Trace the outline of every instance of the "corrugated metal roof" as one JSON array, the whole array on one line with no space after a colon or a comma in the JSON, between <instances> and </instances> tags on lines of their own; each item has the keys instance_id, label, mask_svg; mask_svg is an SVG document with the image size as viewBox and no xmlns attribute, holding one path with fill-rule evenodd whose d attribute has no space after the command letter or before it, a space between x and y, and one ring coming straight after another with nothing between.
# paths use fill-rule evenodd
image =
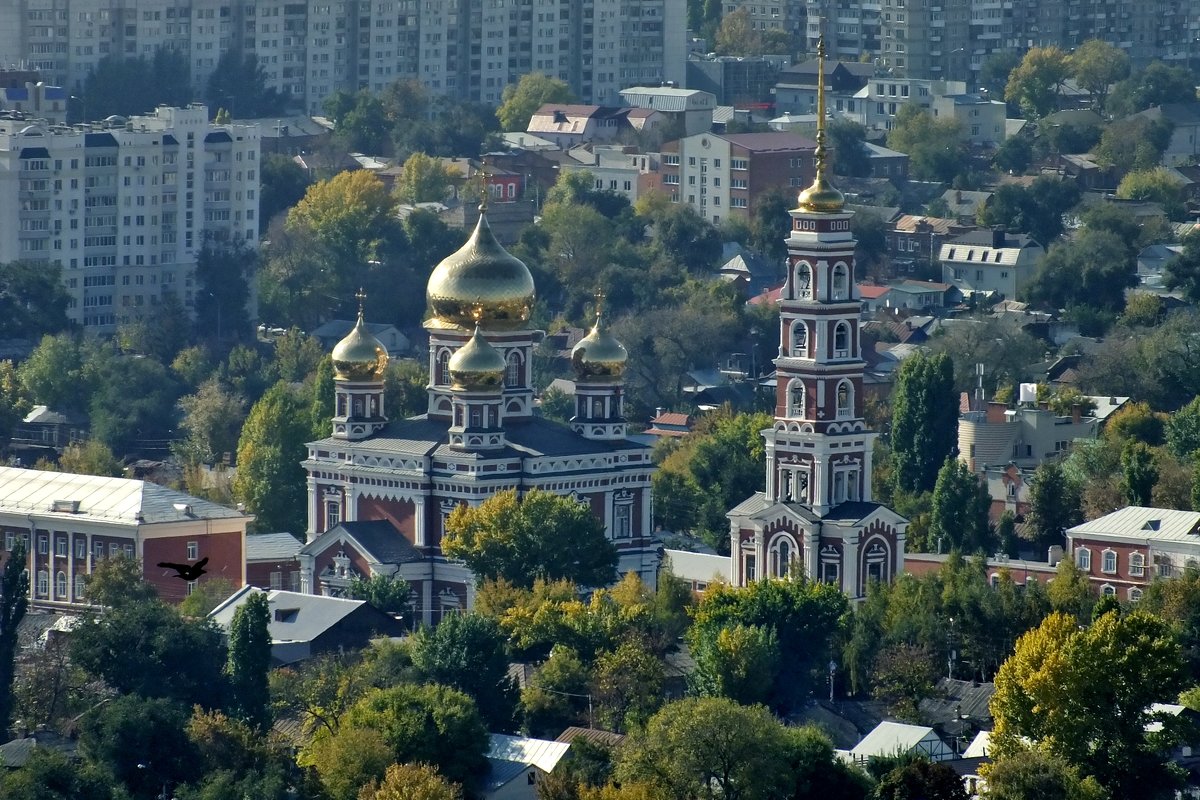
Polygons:
<instances>
[{"instance_id":1,"label":"corrugated metal roof","mask_svg":"<svg viewBox=\"0 0 1200 800\"><path fill-rule=\"evenodd\" d=\"M520 762L491 757L487 757L489 765L489 771L485 783L485 788L488 792L492 792L502 787L517 778L528 769L529 765Z\"/></svg>"},{"instance_id":2,"label":"corrugated metal roof","mask_svg":"<svg viewBox=\"0 0 1200 800\"><path fill-rule=\"evenodd\" d=\"M1067 533L1074 537L1086 538L1101 537L1129 538L1200 543L1200 535L1196 532L1200 526L1200 513L1188 511L1133 506L1129 506L1069 529Z\"/></svg>"},{"instance_id":3,"label":"corrugated metal roof","mask_svg":"<svg viewBox=\"0 0 1200 800\"><path fill-rule=\"evenodd\" d=\"M245 514L218 504L146 481L6 467L0 467L0 511L45 516L98 521L128 525L151 524L199 519L248 518ZM77 511L53 511L56 502L71 504L78 503ZM188 507L182 511L175 505Z\"/></svg>"},{"instance_id":4,"label":"corrugated metal roof","mask_svg":"<svg viewBox=\"0 0 1200 800\"><path fill-rule=\"evenodd\" d=\"M365 604L361 601L283 591L273 590L266 593L271 616L268 628L273 643L300 642L310 642ZM245 586L213 610L208 616L222 629L228 631L235 612L252 595L264 591L251 586Z\"/></svg>"},{"instance_id":5,"label":"corrugated metal roof","mask_svg":"<svg viewBox=\"0 0 1200 800\"><path fill-rule=\"evenodd\" d=\"M864 737L850 752L857 760L876 756L885 756L908 752L929 736L937 737L932 728L887 721L883 721Z\"/></svg>"},{"instance_id":6,"label":"corrugated metal roof","mask_svg":"<svg viewBox=\"0 0 1200 800\"><path fill-rule=\"evenodd\" d=\"M494 733L490 735L489 759L500 759L535 766L547 773L552 772L559 761L571 747L568 743Z\"/></svg>"},{"instance_id":7,"label":"corrugated metal roof","mask_svg":"<svg viewBox=\"0 0 1200 800\"><path fill-rule=\"evenodd\" d=\"M579 738L611 748L619 746L626 738L624 735L599 729L572 726L567 728L557 737L556 741L569 744Z\"/></svg>"}]
</instances>

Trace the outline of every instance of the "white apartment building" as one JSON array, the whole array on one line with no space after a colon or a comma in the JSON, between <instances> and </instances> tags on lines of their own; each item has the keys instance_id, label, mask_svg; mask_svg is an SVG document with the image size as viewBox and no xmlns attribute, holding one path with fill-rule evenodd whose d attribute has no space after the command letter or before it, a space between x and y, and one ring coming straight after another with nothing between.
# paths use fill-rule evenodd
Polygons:
<instances>
[{"instance_id":1,"label":"white apartment building","mask_svg":"<svg viewBox=\"0 0 1200 800\"><path fill-rule=\"evenodd\" d=\"M270 86L283 92L310 113L321 113L323 99L339 89L379 91L397 79L417 80L432 93L497 105L504 87L530 72L541 72L565 80L585 103L619 105L619 89L668 81L683 84L686 66L686 0L331 0L11 0L0 4L0 62L23 63L41 71L44 80L76 91L97 62L106 55L151 56L160 46L186 55L194 87L204 87L222 53L234 46L258 57ZM237 98L225 103L237 117Z\"/></svg>"},{"instance_id":2,"label":"white apartment building","mask_svg":"<svg viewBox=\"0 0 1200 800\"><path fill-rule=\"evenodd\" d=\"M150 114L89 125L55 125L14 114L0 116L0 243L0 264L20 259L59 263L70 298L68 317L88 331L104 334L145 314L170 293L190 308L194 300L193 265L206 240L257 245L259 129L255 126L210 124L207 106L195 105L184 108L160 107Z\"/></svg>"},{"instance_id":3,"label":"white apartment building","mask_svg":"<svg viewBox=\"0 0 1200 800\"><path fill-rule=\"evenodd\" d=\"M595 189L619 192L634 204L646 190L658 187L658 177L660 162L659 154L638 152L636 148L617 145L597 145L572 149L568 154L579 164L561 163L561 169L568 171L587 171L593 177Z\"/></svg>"}]
</instances>

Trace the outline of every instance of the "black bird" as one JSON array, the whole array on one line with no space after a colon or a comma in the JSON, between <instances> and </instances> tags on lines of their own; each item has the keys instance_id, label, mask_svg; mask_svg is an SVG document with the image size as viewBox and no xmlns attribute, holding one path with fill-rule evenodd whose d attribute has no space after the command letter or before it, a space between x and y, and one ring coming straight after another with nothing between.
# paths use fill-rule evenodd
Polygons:
<instances>
[{"instance_id":1,"label":"black bird","mask_svg":"<svg viewBox=\"0 0 1200 800\"><path fill-rule=\"evenodd\" d=\"M165 569L173 569L178 573L176 577L188 582L195 581L202 575L206 573L205 566L210 558L205 557L194 564L181 564L166 562L159 562L158 566Z\"/></svg>"}]
</instances>

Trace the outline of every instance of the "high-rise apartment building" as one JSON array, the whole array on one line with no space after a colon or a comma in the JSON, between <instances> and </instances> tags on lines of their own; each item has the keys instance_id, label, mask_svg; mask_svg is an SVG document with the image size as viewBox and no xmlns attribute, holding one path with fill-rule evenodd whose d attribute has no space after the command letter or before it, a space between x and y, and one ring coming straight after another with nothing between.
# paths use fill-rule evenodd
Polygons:
<instances>
[{"instance_id":1,"label":"high-rise apartment building","mask_svg":"<svg viewBox=\"0 0 1200 800\"><path fill-rule=\"evenodd\" d=\"M340 0L16 0L0 5L0 62L24 62L40 71L45 81L76 90L96 63L106 55L150 56L160 47L185 54L194 86L204 87L222 53L235 46L258 57L269 83L312 113L320 113L322 100L339 89L377 91L397 79L418 80L434 94L497 104L504 87L528 72L542 72L566 81L584 102L616 105L620 88L670 81L683 85L686 65L686 0ZM236 117L237 97L227 100Z\"/></svg>"},{"instance_id":2,"label":"high-rise apartment building","mask_svg":"<svg viewBox=\"0 0 1200 800\"><path fill-rule=\"evenodd\" d=\"M68 317L91 332L107 333L150 312L166 295L174 295L189 309L194 301L193 271L197 256L207 240L254 246L258 239L259 135L257 126L210 124L207 106L196 105L185 108L160 107L148 115L77 126L54 125L13 113L0 116L0 244L0 264L20 259L59 263L69 299Z\"/></svg>"}]
</instances>

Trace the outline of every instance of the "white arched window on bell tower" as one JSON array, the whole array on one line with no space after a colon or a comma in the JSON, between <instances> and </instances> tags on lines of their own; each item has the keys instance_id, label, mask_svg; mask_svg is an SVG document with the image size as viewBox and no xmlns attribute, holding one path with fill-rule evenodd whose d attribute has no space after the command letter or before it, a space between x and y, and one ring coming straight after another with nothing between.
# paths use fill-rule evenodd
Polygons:
<instances>
[{"instance_id":1,"label":"white arched window on bell tower","mask_svg":"<svg viewBox=\"0 0 1200 800\"><path fill-rule=\"evenodd\" d=\"M788 386L788 416L796 418L804 418L806 411L806 396L804 384L800 380L795 380Z\"/></svg>"},{"instance_id":2,"label":"white arched window on bell tower","mask_svg":"<svg viewBox=\"0 0 1200 800\"><path fill-rule=\"evenodd\" d=\"M851 418L853 415L854 403L853 388L852 383L848 380L843 380L838 384L836 396L836 416L840 419Z\"/></svg>"},{"instance_id":3,"label":"white arched window on bell tower","mask_svg":"<svg viewBox=\"0 0 1200 800\"><path fill-rule=\"evenodd\" d=\"M448 386L450 383L449 366L450 355L447 350L442 350L437 357L437 363L436 384L440 386Z\"/></svg>"},{"instance_id":4,"label":"white arched window on bell tower","mask_svg":"<svg viewBox=\"0 0 1200 800\"><path fill-rule=\"evenodd\" d=\"M833 358L846 358L850 357L850 327L845 321L841 321L836 324L834 331L833 344Z\"/></svg>"},{"instance_id":5,"label":"white arched window on bell tower","mask_svg":"<svg viewBox=\"0 0 1200 800\"><path fill-rule=\"evenodd\" d=\"M836 301L849 299L849 274L848 267L843 263L838 263L833 269L831 287L831 299Z\"/></svg>"},{"instance_id":6,"label":"white arched window on bell tower","mask_svg":"<svg viewBox=\"0 0 1200 800\"><path fill-rule=\"evenodd\" d=\"M811 298L812 294L812 273L810 268L806 262L799 262L796 266L795 270L796 282L796 296L801 299Z\"/></svg>"},{"instance_id":7,"label":"white arched window on bell tower","mask_svg":"<svg viewBox=\"0 0 1200 800\"><path fill-rule=\"evenodd\" d=\"M771 545L769 554L770 570L770 577L777 578L785 578L789 576L791 563L796 554L796 549L790 537L780 534Z\"/></svg>"},{"instance_id":8,"label":"white arched window on bell tower","mask_svg":"<svg viewBox=\"0 0 1200 800\"><path fill-rule=\"evenodd\" d=\"M506 362L506 367L504 383L506 388L513 388L521 386L521 357L516 351L509 353Z\"/></svg>"},{"instance_id":9,"label":"white arched window on bell tower","mask_svg":"<svg viewBox=\"0 0 1200 800\"><path fill-rule=\"evenodd\" d=\"M795 357L807 357L808 353L808 332L806 323L800 319L793 322L792 331L792 351L791 355Z\"/></svg>"}]
</instances>

